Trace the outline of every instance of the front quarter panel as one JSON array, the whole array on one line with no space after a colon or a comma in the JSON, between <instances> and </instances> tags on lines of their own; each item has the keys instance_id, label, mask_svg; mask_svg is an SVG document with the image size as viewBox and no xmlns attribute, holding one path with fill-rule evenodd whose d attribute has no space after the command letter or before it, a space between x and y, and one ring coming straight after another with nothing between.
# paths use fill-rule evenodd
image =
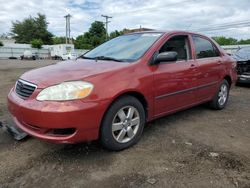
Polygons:
<instances>
[{"instance_id":1,"label":"front quarter panel","mask_svg":"<svg viewBox=\"0 0 250 188\"><path fill-rule=\"evenodd\" d=\"M223 60L224 58L223 63L224 61L224 66L223 71L224 69L224 74L222 75L222 79L226 76L230 76L232 82L232 86L236 84L237 78L237 62L231 57L227 55L224 55Z\"/></svg>"},{"instance_id":2,"label":"front quarter panel","mask_svg":"<svg viewBox=\"0 0 250 188\"><path fill-rule=\"evenodd\" d=\"M85 80L90 82L94 84L94 88L91 94L86 100L92 101L99 100L109 100L111 104L115 99L124 94L130 92L136 92L142 94L145 98L148 104L149 114L150 118L153 114L153 94L154 96L153 87L153 82L152 73L148 65L142 62L134 62L124 68L100 75L90 77L85 79Z\"/></svg>"}]
</instances>

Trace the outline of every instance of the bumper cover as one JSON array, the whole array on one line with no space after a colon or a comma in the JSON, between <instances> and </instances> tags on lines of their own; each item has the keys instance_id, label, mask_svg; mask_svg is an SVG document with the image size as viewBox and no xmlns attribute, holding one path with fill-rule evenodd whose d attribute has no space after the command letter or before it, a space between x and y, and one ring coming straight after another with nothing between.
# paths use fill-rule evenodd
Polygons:
<instances>
[{"instance_id":1,"label":"bumper cover","mask_svg":"<svg viewBox=\"0 0 250 188\"><path fill-rule=\"evenodd\" d=\"M250 73L246 74L238 75L238 80L236 80L240 83L250 83Z\"/></svg>"},{"instance_id":2,"label":"bumper cover","mask_svg":"<svg viewBox=\"0 0 250 188\"><path fill-rule=\"evenodd\" d=\"M12 89L8 96L8 107L13 117L15 124L21 129L30 135L44 140L56 143L75 143L94 140L98 139L99 135L99 129L101 122L101 120L108 104L108 101L86 102L81 101L83 100L78 100L62 102L44 101L42 102L38 101L32 96L26 100L20 98ZM50 130L57 129L68 129L73 128L75 129L74 133L67 135L63 135L51 134Z\"/></svg>"}]
</instances>

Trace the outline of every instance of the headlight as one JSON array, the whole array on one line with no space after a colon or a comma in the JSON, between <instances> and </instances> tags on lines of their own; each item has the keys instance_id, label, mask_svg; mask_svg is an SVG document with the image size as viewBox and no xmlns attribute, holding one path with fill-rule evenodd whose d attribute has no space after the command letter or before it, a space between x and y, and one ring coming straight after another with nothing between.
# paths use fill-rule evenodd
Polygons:
<instances>
[{"instance_id":1,"label":"headlight","mask_svg":"<svg viewBox=\"0 0 250 188\"><path fill-rule=\"evenodd\" d=\"M47 101L45 100L52 101L63 101L68 100L81 99L87 97L92 91L94 86L91 83L82 81L71 81L67 82L64 82L60 84L43 89L38 95L36 99L40 101Z\"/></svg>"}]
</instances>

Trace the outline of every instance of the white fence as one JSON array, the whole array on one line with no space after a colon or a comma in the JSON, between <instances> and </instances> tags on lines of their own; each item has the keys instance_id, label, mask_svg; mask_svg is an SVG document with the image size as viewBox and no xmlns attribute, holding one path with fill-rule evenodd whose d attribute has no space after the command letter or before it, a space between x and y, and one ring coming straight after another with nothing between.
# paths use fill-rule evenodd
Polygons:
<instances>
[{"instance_id":1,"label":"white fence","mask_svg":"<svg viewBox=\"0 0 250 188\"><path fill-rule=\"evenodd\" d=\"M17 58L21 58L19 57L24 54L24 51L28 50L32 52L32 54L38 55L38 57L42 59L46 59L50 57L50 53L48 49L43 49L27 48L20 48L4 47L0 47L0 58L3 59L7 59L11 57Z\"/></svg>"},{"instance_id":2,"label":"white fence","mask_svg":"<svg viewBox=\"0 0 250 188\"><path fill-rule=\"evenodd\" d=\"M51 57L49 49L45 49L27 48L22 48L4 47L0 47L0 59L8 59L12 57L17 58L19 59L24 53L24 51L28 50L32 52L32 54L37 55L39 58L44 59L50 59ZM88 50L79 49L75 49L74 52L75 53L79 56L87 52Z\"/></svg>"}]
</instances>

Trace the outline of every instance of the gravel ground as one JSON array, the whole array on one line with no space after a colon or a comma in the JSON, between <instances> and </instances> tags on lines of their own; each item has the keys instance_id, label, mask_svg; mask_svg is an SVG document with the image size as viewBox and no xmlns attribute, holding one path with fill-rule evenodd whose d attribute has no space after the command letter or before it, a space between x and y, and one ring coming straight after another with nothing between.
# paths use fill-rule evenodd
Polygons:
<instances>
[{"instance_id":1,"label":"gravel ground","mask_svg":"<svg viewBox=\"0 0 250 188\"><path fill-rule=\"evenodd\" d=\"M250 85L242 85L234 88L231 92L227 108L221 111L213 111L203 105L156 120L148 124L139 143L133 147L120 152L112 152L104 150L97 142L86 143L74 145L59 145L48 143L32 138L19 142L14 141L6 132L0 129L0 187L93 187L192 187L237 187L250 188ZM56 61L34 61L0 60L0 121L4 124L13 124L6 107L6 97L10 89L21 74L30 69L56 63Z\"/></svg>"}]
</instances>

